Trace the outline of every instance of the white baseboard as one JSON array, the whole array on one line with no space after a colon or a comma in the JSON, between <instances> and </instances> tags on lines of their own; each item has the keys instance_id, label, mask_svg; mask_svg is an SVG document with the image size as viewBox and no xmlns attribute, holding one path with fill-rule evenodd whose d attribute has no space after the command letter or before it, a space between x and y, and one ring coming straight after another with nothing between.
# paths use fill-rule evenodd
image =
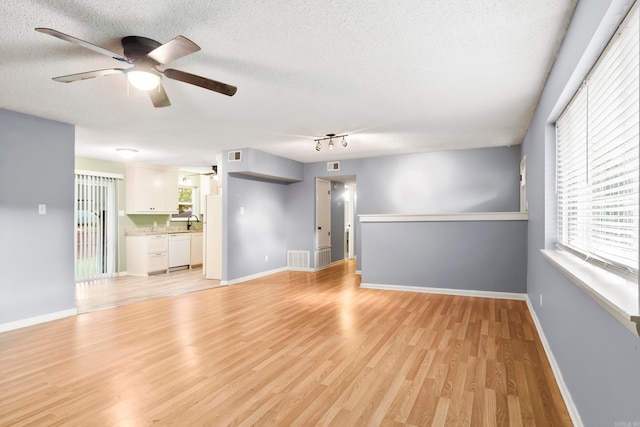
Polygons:
<instances>
[{"instance_id":1,"label":"white baseboard","mask_svg":"<svg viewBox=\"0 0 640 427\"><path fill-rule=\"evenodd\" d=\"M274 269L272 270L266 271L251 275L242 277L235 279L227 281L221 280L220 284L224 286L228 286L254 279L281 272L289 270L286 266L281 268Z\"/></svg>"},{"instance_id":2,"label":"white baseboard","mask_svg":"<svg viewBox=\"0 0 640 427\"><path fill-rule=\"evenodd\" d=\"M130 274L126 271L122 271L124 272L118 272L114 274L114 277L122 277L127 276Z\"/></svg>"},{"instance_id":3,"label":"white baseboard","mask_svg":"<svg viewBox=\"0 0 640 427\"><path fill-rule=\"evenodd\" d=\"M584 426L579 413L573 401L568 388L564 380L558 364L552 352L535 311L527 294L525 299L539 336L552 370L562 396L574 426L580 427Z\"/></svg>"},{"instance_id":4,"label":"white baseboard","mask_svg":"<svg viewBox=\"0 0 640 427\"><path fill-rule=\"evenodd\" d=\"M359 287L370 289L416 292L422 293L439 294L462 296L480 297L491 298L515 300L526 300L526 294L522 293L499 292L493 291L487 291L467 290L444 288L439 288L415 286L378 284L366 283L361 283Z\"/></svg>"},{"instance_id":5,"label":"white baseboard","mask_svg":"<svg viewBox=\"0 0 640 427\"><path fill-rule=\"evenodd\" d=\"M338 260L333 262L326 266L317 268L297 268L287 267L286 270L290 271L311 272L317 272L327 268L332 267L338 264L344 263L345 261L343 258L342 260Z\"/></svg>"},{"instance_id":6,"label":"white baseboard","mask_svg":"<svg viewBox=\"0 0 640 427\"><path fill-rule=\"evenodd\" d=\"M78 314L77 308L70 309L61 311L19 320L6 323L0 325L0 332L4 332L21 328L26 327L59 319L76 315Z\"/></svg>"}]
</instances>

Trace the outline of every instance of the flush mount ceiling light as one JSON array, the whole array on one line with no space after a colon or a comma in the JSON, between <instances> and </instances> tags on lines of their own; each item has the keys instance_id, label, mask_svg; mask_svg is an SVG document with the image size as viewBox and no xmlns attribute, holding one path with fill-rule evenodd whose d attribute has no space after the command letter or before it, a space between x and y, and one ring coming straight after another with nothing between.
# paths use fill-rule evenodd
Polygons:
<instances>
[{"instance_id":1,"label":"flush mount ceiling light","mask_svg":"<svg viewBox=\"0 0 640 427\"><path fill-rule=\"evenodd\" d=\"M316 145L315 147L316 151L320 151L322 148L321 140L322 141L329 139L328 147L329 149L333 149L335 144L334 145L333 139L336 138L342 138L342 140L341 144L343 147L347 147L347 142L344 138L349 135L347 134L338 135L331 133L330 134L326 134L326 137L315 139Z\"/></svg>"},{"instance_id":2,"label":"flush mount ceiling light","mask_svg":"<svg viewBox=\"0 0 640 427\"><path fill-rule=\"evenodd\" d=\"M125 159L130 159L134 157L137 153L138 151L134 149L128 148L117 148L116 150L121 157Z\"/></svg>"}]
</instances>

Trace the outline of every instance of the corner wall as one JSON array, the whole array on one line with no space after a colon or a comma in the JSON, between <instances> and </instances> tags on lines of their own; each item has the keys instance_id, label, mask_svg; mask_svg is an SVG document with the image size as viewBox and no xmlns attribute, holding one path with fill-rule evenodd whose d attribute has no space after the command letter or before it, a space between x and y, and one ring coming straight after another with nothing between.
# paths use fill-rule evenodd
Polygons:
<instances>
[{"instance_id":1,"label":"corner wall","mask_svg":"<svg viewBox=\"0 0 640 427\"><path fill-rule=\"evenodd\" d=\"M226 220L225 230L227 234L225 243L226 263L226 272L223 265L223 280L230 281L286 267L286 254L287 248L285 226L288 214L285 209L287 184L266 181L244 177L228 175L225 182L224 193L226 197L223 216Z\"/></svg>"},{"instance_id":2,"label":"corner wall","mask_svg":"<svg viewBox=\"0 0 640 427\"><path fill-rule=\"evenodd\" d=\"M74 251L74 126L1 109L0 109L0 233L2 240L0 247L0 324L13 322L41 316L54 316L58 313L72 314L75 310ZM40 216L37 209L40 204L46 204L46 214Z\"/></svg>"}]
</instances>

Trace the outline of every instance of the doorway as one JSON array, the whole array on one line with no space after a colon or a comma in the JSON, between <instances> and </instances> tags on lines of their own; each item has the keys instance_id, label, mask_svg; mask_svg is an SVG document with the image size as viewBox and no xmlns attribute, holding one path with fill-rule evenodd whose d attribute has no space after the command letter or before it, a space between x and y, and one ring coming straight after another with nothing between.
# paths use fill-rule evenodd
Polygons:
<instances>
[{"instance_id":1,"label":"doorway","mask_svg":"<svg viewBox=\"0 0 640 427\"><path fill-rule=\"evenodd\" d=\"M331 258L315 264L317 269L342 260L355 258L356 213L356 176L348 176L316 177L316 260L326 257Z\"/></svg>"}]
</instances>

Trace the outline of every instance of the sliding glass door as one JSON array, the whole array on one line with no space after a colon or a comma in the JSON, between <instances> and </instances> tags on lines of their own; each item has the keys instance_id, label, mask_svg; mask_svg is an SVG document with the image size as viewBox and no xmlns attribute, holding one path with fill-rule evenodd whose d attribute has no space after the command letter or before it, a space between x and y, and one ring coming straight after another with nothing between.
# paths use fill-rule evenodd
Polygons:
<instances>
[{"instance_id":1,"label":"sliding glass door","mask_svg":"<svg viewBox=\"0 0 640 427\"><path fill-rule=\"evenodd\" d=\"M116 178L76 174L75 179L76 244L75 249L75 271L76 281L83 281L100 278L111 277L115 274L116 238Z\"/></svg>"}]
</instances>

